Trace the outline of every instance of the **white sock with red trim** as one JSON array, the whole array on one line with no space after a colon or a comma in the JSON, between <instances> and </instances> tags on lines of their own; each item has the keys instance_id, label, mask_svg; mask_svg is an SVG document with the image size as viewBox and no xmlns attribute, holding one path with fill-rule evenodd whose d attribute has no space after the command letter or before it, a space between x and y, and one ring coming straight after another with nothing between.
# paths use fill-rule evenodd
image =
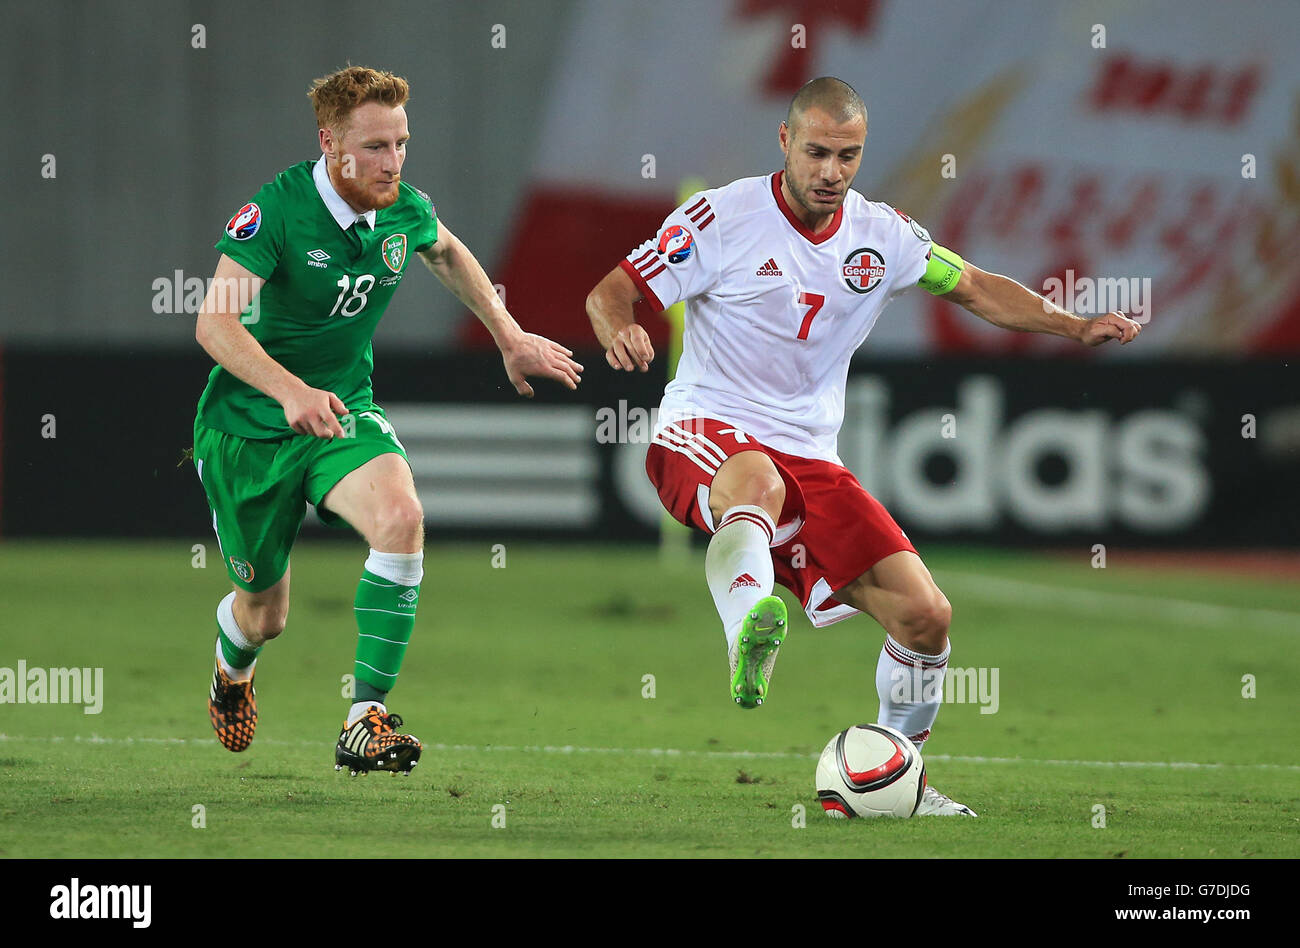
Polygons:
<instances>
[{"instance_id":1,"label":"white sock with red trim","mask_svg":"<svg viewBox=\"0 0 1300 948\"><path fill-rule=\"evenodd\" d=\"M910 738L919 750L929 736L943 697L945 672L951 645L947 643L940 655L927 655L908 649L887 634L877 665L876 682L880 702L877 723L894 728Z\"/></svg>"},{"instance_id":2,"label":"white sock with red trim","mask_svg":"<svg viewBox=\"0 0 1300 948\"><path fill-rule=\"evenodd\" d=\"M744 617L759 599L771 595L774 583L774 571L770 545L776 528L769 515L759 506L739 505L725 511L709 544L706 555L706 578L721 620L729 649L738 638Z\"/></svg>"}]
</instances>

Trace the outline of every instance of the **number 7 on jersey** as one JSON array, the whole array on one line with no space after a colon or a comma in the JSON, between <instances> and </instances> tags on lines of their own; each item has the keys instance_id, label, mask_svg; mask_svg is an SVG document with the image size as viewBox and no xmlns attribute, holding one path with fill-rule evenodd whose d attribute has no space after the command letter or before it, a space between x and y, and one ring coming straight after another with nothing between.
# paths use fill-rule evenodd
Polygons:
<instances>
[{"instance_id":1,"label":"number 7 on jersey","mask_svg":"<svg viewBox=\"0 0 1300 948\"><path fill-rule=\"evenodd\" d=\"M805 292L800 292L797 299L799 304L811 306L803 319L797 337L800 341L808 338L811 325L813 320L824 304L826 298L820 294Z\"/></svg>"}]
</instances>

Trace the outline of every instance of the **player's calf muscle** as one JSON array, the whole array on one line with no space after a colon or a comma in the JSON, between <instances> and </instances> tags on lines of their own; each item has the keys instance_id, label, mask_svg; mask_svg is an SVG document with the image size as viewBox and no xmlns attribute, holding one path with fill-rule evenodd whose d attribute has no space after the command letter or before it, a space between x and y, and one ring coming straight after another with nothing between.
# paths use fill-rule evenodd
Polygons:
<instances>
[{"instance_id":1,"label":"player's calf muscle","mask_svg":"<svg viewBox=\"0 0 1300 948\"><path fill-rule=\"evenodd\" d=\"M836 598L875 618L891 637L900 644L923 654L940 654L945 646L952 615L951 605L942 592L931 582L908 584L906 588L887 588L878 584L870 572L835 593Z\"/></svg>"}]
</instances>

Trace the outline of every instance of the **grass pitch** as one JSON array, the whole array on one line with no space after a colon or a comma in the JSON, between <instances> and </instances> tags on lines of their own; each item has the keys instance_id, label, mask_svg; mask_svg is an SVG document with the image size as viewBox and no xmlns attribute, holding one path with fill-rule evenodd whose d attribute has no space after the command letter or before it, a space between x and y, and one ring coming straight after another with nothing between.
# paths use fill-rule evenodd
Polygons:
<instances>
[{"instance_id":1,"label":"grass pitch","mask_svg":"<svg viewBox=\"0 0 1300 948\"><path fill-rule=\"evenodd\" d=\"M4 593L0 666L103 668L103 713L87 715L78 704L0 704L0 855L8 857L339 857L374 851L377 820L402 831L382 834L386 855L413 857L578 856L985 857L1294 857L1300 855L1300 649L1300 607L1293 583L1199 572L1091 569L1086 551L1075 560L978 550L922 550L954 607L952 667L997 671L997 706L976 700L944 705L925 755L932 784L980 812L979 820L833 821L823 818L812 787L816 755L833 732L876 716L874 670L883 632L866 617L814 630L795 604L767 706L747 713L728 703L726 654L698 555L685 565L664 566L654 550L507 544L505 568L494 568L491 545L430 546L415 636L390 706L427 745L413 777L351 777L333 770L333 748L347 703L340 693L356 641L350 607L365 548L303 543L295 550L289 629L263 653L257 676L260 722L252 748L235 756L217 745L205 715L217 602L229 588L216 557L195 569L188 543L8 543L0 545Z\"/></svg>"}]
</instances>

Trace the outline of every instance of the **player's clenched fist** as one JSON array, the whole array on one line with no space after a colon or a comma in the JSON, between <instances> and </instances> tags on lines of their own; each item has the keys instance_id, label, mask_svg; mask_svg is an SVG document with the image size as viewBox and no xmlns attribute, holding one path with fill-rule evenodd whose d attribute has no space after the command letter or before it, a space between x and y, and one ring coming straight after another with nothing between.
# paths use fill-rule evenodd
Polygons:
<instances>
[{"instance_id":1,"label":"player's clenched fist","mask_svg":"<svg viewBox=\"0 0 1300 948\"><path fill-rule=\"evenodd\" d=\"M348 413L348 409L333 392L308 387L304 385L302 389L287 397L283 403L286 420L294 432L330 439L344 436L344 431L337 417Z\"/></svg>"},{"instance_id":2,"label":"player's clenched fist","mask_svg":"<svg viewBox=\"0 0 1300 948\"><path fill-rule=\"evenodd\" d=\"M1112 339L1119 339L1122 345L1131 342L1141 331L1142 325L1118 311L1114 311L1091 320L1085 325L1081 341L1085 344L1094 347Z\"/></svg>"},{"instance_id":3,"label":"player's clenched fist","mask_svg":"<svg viewBox=\"0 0 1300 948\"><path fill-rule=\"evenodd\" d=\"M631 371L637 369L645 373L654 357L654 351L647 333L643 327L636 323L631 323L618 331L606 353L607 360L613 369Z\"/></svg>"}]
</instances>

